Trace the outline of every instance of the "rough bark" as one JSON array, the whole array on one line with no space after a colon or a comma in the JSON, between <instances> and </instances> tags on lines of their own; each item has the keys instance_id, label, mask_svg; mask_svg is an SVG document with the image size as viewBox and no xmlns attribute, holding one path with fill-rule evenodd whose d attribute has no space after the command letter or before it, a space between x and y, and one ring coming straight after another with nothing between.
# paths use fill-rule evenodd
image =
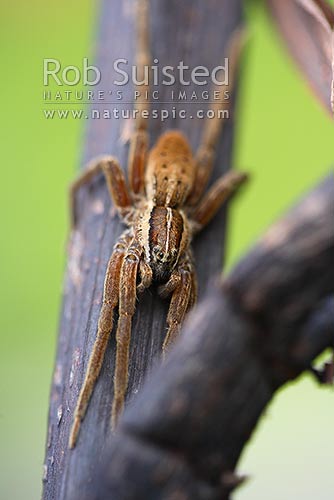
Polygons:
<instances>
[{"instance_id":1,"label":"rough bark","mask_svg":"<svg viewBox=\"0 0 334 500\"><path fill-rule=\"evenodd\" d=\"M69 451L67 445L73 413L94 339L101 302L105 269L113 246L123 228L112 208L102 176L80 193L78 204L80 214L78 228L70 237L69 250L55 369L51 392L44 478L43 499L62 499L85 498L94 477L94 465L101 455L109 427L113 387L112 379L114 370L115 340L113 334L106 353L104 365L84 421L76 450ZM220 64L227 40L241 21L241 0L212 0L205 2L198 0L151 0L151 24L153 57L158 57L160 64L176 66L181 59L190 67L205 65L211 68ZM94 90L119 90L112 82L115 78L112 62L119 57L128 59L130 67L134 58L134 0L123 2L102 0L97 37L95 62L102 72L102 81ZM162 302L152 287L139 301L133 324L130 374L128 395L131 400L141 387L144 376L151 368L154 360L158 359L165 331L165 321L168 302ZM117 120L96 119L88 122L83 163L97 155L110 154L116 155L124 167L127 163L128 146L123 141L128 132L128 123ZM201 296L211 276L219 271L222 265L225 228L225 212L223 208L214 220L195 242L194 248L199 280L199 291ZM153 119L150 124L152 143L161 132L169 128L179 128L185 132L194 148L198 143L203 121L198 119L169 118L163 122ZM213 180L230 167L233 135L233 105L231 119L227 121L219 148ZM131 101L133 88L129 85L121 90L125 91L123 101L113 105L99 104L92 107L103 109L130 107L124 101ZM168 102L167 88L160 87L160 101L155 104L156 110L177 108L181 105ZM184 105L190 117L200 104L193 102ZM174 91L185 89L180 85L174 84ZM200 90L191 85L186 90ZM114 95L106 99L115 102Z\"/></svg>"},{"instance_id":2,"label":"rough bark","mask_svg":"<svg viewBox=\"0 0 334 500\"><path fill-rule=\"evenodd\" d=\"M96 470L94 482L86 497L101 500L105 498L167 500L222 500L230 497L230 491L240 482L234 471L240 454L252 433L265 407L280 386L308 369L312 372L312 360L326 348L334 344L334 268L333 264L334 246L334 180L332 174L295 208L269 230L259 242L241 261L226 279L217 283L190 315L179 341L164 364L156 369L136 399L125 412L118 434L113 439Z\"/></svg>"}]
</instances>

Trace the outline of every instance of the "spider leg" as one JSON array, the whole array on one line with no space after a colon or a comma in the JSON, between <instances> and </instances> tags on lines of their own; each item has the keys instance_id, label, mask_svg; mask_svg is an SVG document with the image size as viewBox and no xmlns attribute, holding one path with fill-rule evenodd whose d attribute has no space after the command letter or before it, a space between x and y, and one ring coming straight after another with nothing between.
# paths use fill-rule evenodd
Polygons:
<instances>
[{"instance_id":1,"label":"spider leg","mask_svg":"<svg viewBox=\"0 0 334 500\"><path fill-rule=\"evenodd\" d=\"M118 303L119 297L119 288L121 268L125 254L132 237L127 230L115 245L113 253L108 264L105 278L103 300L98 323L98 329L92 352L89 361L85 377L74 413L74 417L69 440L69 447L72 448L75 446L79 433L81 422L84 418L92 392L101 369L104 356L108 341L113 325L113 316L114 310Z\"/></svg>"},{"instance_id":2,"label":"spider leg","mask_svg":"<svg viewBox=\"0 0 334 500\"><path fill-rule=\"evenodd\" d=\"M197 276L195 270L193 270L191 274L192 278L192 287L188 305L187 312L191 310L193 308L197 301L198 293L198 289Z\"/></svg>"},{"instance_id":3,"label":"spider leg","mask_svg":"<svg viewBox=\"0 0 334 500\"><path fill-rule=\"evenodd\" d=\"M166 299L181 283L181 277L180 273L178 269L175 269L172 273L168 281L164 284L158 287L158 292L161 298ZM191 295L188 306L189 311L195 304L197 300L197 292L198 288L196 272L191 272L192 280L192 286ZM193 268L193 259L191 251L188 248L187 257L191 271Z\"/></svg>"},{"instance_id":4,"label":"spider leg","mask_svg":"<svg viewBox=\"0 0 334 500\"><path fill-rule=\"evenodd\" d=\"M88 184L95 176L101 172L104 174L110 195L117 209L121 216L126 216L132 207L131 199L123 172L117 160L110 156L105 156L103 157L98 157L90 162L79 177L71 184L70 189L71 228L75 227L77 222L76 203L76 194L81 187Z\"/></svg>"},{"instance_id":5,"label":"spider leg","mask_svg":"<svg viewBox=\"0 0 334 500\"><path fill-rule=\"evenodd\" d=\"M149 86L149 82L135 88L139 92L135 107L136 112L135 123L135 129L131 138L128 165L129 178L131 189L134 194L142 194L144 191L144 181L145 165L148 148L149 137L147 131L147 119L143 116L148 115L149 107L149 100L148 96ZM149 36L149 9L148 0L137 0L137 44L136 63L138 74L138 81L148 80L148 73L146 74L145 66L149 68L151 58Z\"/></svg>"},{"instance_id":6,"label":"spider leg","mask_svg":"<svg viewBox=\"0 0 334 500\"><path fill-rule=\"evenodd\" d=\"M225 92L228 92L229 97L232 92L237 71L238 63L245 38L244 30L238 30L233 33L228 45L227 54L229 66L228 81L228 85L215 85L213 90L218 91L219 99L211 106L211 110L215 112L212 119L207 118L205 122L200 145L196 154L195 160L196 164L196 176L192 191L187 201L187 205L195 205L201 197L205 190L211 174L214 160L215 160L215 150L225 121L219 116L221 111L229 110L230 104L230 99L225 99Z\"/></svg>"},{"instance_id":7,"label":"spider leg","mask_svg":"<svg viewBox=\"0 0 334 500\"><path fill-rule=\"evenodd\" d=\"M148 263L141 259L140 264L140 269L139 267L140 273L140 282L137 286L137 291L138 293L142 293L146 288L149 288L152 282L153 277L153 273L151 268Z\"/></svg>"},{"instance_id":8,"label":"spider leg","mask_svg":"<svg viewBox=\"0 0 334 500\"><path fill-rule=\"evenodd\" d=\"M198 205L191 214L192 221L195 221L194 232L200 231L215 215L221 206L231 195L237 191L237 190L248 178L246 173L234 171L233 170L228 172L216 181L211 188L205 195Z\"/></svg>"},{"instance_id":9,"label":"spider leg","mask_svg":"<svg viewBox=\"0 0 334 500\"><path fill-rule=\"evenodd\" d=\"M193 276L194 272L190 263L189 260L185 260L178 268L178 272L180 279L179 283L174 290L172 296L167 317L167 323L168 327L166 336L164 340L162 349L164 358L166 353L174 342L179 333L180 327L191 303L193 303L194 288L194 280Z\"/></svg>"},{"instance_id":10,"label":"spider leg","mask_svg":"<svg viewBox=\"0 0 334 500\"><path fill-rule=\"evenodd\" d=\"M136 295L136 284L138 269L142 254L142 249L135 239L128 249L122 265L120 281L119 304L119 316L116 337L117 346L116 349L116 361L114 379L114 397L112 405L112 413L111 417L112 429L114 430L117 424L118 418L124 406L125 396L128 384L129 347L130 346L132 317L135 311Z\"/></svg>"},{"instance_id":11,"label":"spider leg","mask_svg":"<svg viewBox=\"0 0 334 500\"><path fill-rule=\"evenodd\" d=\"M173 271L169 279L166 283L158 287L158 292L161 298L166 298L179 286L181 282L181 278L180 274L178 270L174 271Z\"/></svg>"}]
</instances>

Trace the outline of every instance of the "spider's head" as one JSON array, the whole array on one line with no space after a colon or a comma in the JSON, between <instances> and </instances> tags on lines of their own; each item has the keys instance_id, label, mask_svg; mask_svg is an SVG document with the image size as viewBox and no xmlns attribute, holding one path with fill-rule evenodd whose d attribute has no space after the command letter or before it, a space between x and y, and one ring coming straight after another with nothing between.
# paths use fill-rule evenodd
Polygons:
<instances>
[{"instance_id":1,"label":"spider's head","mask_svg":"<svg viewBox=\"0 0 334 500\"><path fill-rule=\"evenodd\" d=\"M150 259L150 265L152 269L154 277L157 281L163 281L168 279L178 260L180 254L182 238L184 228L183 219L179 212L171 208L161 207L154 207L151 213L149 224L149 237Z\"/></svg>"}]
</instances>

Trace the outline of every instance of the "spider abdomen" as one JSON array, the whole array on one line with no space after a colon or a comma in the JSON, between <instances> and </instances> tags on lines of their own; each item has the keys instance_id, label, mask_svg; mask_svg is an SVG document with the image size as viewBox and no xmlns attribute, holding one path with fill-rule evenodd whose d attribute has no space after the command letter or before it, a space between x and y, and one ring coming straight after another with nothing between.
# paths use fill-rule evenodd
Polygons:
<instances>
[{"instance_id":1,"label":"spider abdomen","mask_svg":"<svg viewBox=\"0 0 334 500\"><path fill-rule=\"evenodd\" d=\"M148 199L152 199L157 206L167 206L172 208L182 206L192 188L195 177L195 170L192 152L188 142L184 135L178 131L169 131L161 135L161 136L154 147L149 154L146 172L146 191Z\"/></svg>"}]
</instances>

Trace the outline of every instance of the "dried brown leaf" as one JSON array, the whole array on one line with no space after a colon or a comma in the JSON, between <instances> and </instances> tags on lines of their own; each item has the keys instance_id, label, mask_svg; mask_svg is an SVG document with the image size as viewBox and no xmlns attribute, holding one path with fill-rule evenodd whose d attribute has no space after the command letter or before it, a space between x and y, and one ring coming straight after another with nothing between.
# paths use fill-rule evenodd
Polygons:
<instances>
[{"instance_id":1,"label":"dried brown leaf","mask_svg":"<svg viewBox=\"0 0 334 500\"><path fill-rule=\"evenodd\" d=\"M318 98L328 111L332 114L334 110L334 9L325 0L267 0L270 10L291 54Z\"/></svg>"}]
</instances>

